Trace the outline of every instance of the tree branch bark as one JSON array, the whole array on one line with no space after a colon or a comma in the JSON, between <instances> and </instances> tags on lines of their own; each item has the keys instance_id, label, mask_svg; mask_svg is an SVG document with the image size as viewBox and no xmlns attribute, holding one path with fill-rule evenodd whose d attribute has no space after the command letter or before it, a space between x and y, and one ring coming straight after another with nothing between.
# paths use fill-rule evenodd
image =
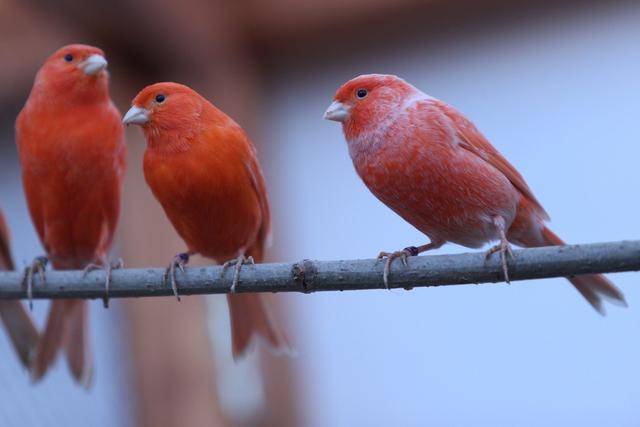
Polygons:
<instances>
[{"instance_id":1,"label":"tree branch bark","mask_svg":"<svg viewBox=\"0 0 640 427\"><path fill-rule=\"evenodd\" d=\"M294 263L274 263L243 266L236 292L304 292L383 289L382 273L384 262L373 259L358 260L322 261L305 260ZM515 259L507 259L511 281L590 274L640 270L640 240L515 250ZM393 264L389 278L390 288L405 288L503 282L503 277L499 257L495 254L486 261L484 252L462 254L422 256L409 258L407 268L397 259ZM95 271L84 277L82 271L48 271L44 284L38 278L34 285L33 298L103 298L104 271ZM112 274L110 297L172 296L170 286L163 281L164 268L114 270ZM227 269L222 276L222 266L187 268L185 272L176 272L180 293L184 295L228 293L232 282L233 268ZM25 299L26 295L20 272L1 272L0 277L0 299Z\"/></svg>"}]
</instances>

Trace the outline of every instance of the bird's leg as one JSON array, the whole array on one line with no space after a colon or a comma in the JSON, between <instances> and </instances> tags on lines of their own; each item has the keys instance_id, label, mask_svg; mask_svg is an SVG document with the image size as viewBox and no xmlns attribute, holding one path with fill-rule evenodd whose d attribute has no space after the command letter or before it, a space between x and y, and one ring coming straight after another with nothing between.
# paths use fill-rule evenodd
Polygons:
<instances>
[{"instance_id":1,"label":"bird's leg","mask_svg":"<svg viewBox=\"0 0 640 427\"><path fill-rule=\"evenodd\" d=\"M22 284L26 286L28 302L29 308L32 309L33 303L33 282L34 274L38 274L42 283L46 283L45 273L46 267L49 261L46 256L38 256L32 261L31 265L25 268Z\"/></svg>"},{"instance_id":2,"label":"bird's leg","mask_svg":"<svg viewBox=\"0 0 640 427\"><path fill-rule=\"evenodd\" d=\"M224 277L226 271L229 267L234 266L234 274L232 284L230 288L230 293L235 293L236 289L239 279L240 272L242 265L247 264L256 264L252 256L245 258L244 254L242 254L234 259L228 261L223 264L222 267L221 277Z\"/></svg>"},{"instance_id":3,"label":"bird's leg","mask_svg":"<svg viewBox=\"0 0 640 427\"><path fill-rule=\"evenodd\" d=\"M189 260L191 253L189 252L183 252L175 255L171 263L167 268L164 273L163 278L163 282L166 284L170 277L171 286L174 294L176 298L180 301L180 297L178 293L176 278L176 268L178 268L181 272L185 273L185 267Z\"/></svg>"},{"instance_id":4,"label":"bird's leg","mask_svg":"<svg viewBox=\"0 0 640 427\"><path fill-rule=\"evenodd\" d=\"M124 261L120 258L115 262L111 262L106 258L102 259L100 264L91 263L86 266L83 271L83 279L91 272L97 270L105 270L105 280L104 284L105 290L105 295L103 299L103 304L104 308L109 308L109 294L112 270L116 269L120 269L124 267Z\"/></svg>"},{"instance_id":5,"label":"bird's leg","mask_svg":"<svg viewBox=\"0 0 640 427\"><path fill-rule=\"evenodd\" d=\"M488 260L493 253L499 252L500 254L503 272L506 284L510 282L508 271L507 260L507 254L513 259L514 255L510 244L507 239L505 232L505 224L504 220L500 217L494 218L494 223L499 233L500 239L500 243L490 248L486 253L485 259Z\"/></svg>"},{"instance_id":6,"label":"bird's leg","mask_svg":"<svg viewBox=\"0 0 640 427\"><path fill-rule=\"evenodd\" d=\"M391 265L395 259L400 259L405 267L408 266L407 258L411 256L416 256L421 253L429 250L436 249L442 246L445 242L431 242L421 246L409 246L400 251L390 252L380 252L377 258L378 260L386 258L386 260L383 272L383 281L386 288L390 290L390 286L388 282L388 278L390 271Z\"/></svg>"}]
</instances>

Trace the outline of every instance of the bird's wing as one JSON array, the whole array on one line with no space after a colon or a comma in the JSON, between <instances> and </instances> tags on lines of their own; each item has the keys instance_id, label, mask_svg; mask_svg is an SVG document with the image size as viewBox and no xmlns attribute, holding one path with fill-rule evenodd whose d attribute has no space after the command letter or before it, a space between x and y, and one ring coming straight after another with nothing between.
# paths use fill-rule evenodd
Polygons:
<instances>
[{"instance_id":1,"label":"bird's wing","mask_svg":"<svg viewBox=\"0 0 640 427\"><path fill-rule=\"evenodd\" d=\"M491 144L466 117L453 108L439 101L438 106L445 115L452 123L459 140L460 147L474 154L490 164L507 177L507 178L522 195L532 202L535 207L537 212L544 220L549 220L549 216L542 206L536 198L524 179L521 175Z\"/></svg>"},{"instance_id":2,"label":"bird's wing","mask_svg":"<svg viewBox=\"0 0 640 427\"><path fill-rule=\"evenodd\" d=\"M244 162L245 168L248 174L254 191L259 201L262 221L258 234L256 243L253 248L251 256L262 259L264 247L269 245L271 236L271 223L269 203L266 186L262 171L258 161L255 148L247 141L250 146L249 155Z\"/></svg>"},{"instance_id":3,"label":"bird's wing","mask_svg":"<svg viewBox=\"0 0 640 427\"><path fill-rule=\"evenodd\" d=\"M104 246L98 249L108 254L114 237L119 219L121 203L121 194L126 166L126 161L127 151L122 132L118 132L113 138L117 141L115 152L113 153L114 159L113 170L105 170L106 182L102 189L102 204L104 219L104 225L105 236L100 243ZM119 124L120 118L118 114L116 116Z\"/></svg>"}]
</instances>

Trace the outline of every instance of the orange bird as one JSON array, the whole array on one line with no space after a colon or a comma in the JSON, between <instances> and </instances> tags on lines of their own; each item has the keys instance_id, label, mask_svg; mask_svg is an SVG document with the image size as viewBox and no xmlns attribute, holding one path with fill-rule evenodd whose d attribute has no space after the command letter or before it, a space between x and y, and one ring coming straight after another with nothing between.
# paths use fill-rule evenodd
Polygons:
<instances>
[{"instance_id":1,"label":"orange bird","mask_svg":"<svg viewBox=\"0 0 640 427\"><path fill-rule=\"evenodd\" d=\"M31 93L16 122L16 138L22 170L23 183L31 216L48 258L55 269L90 269L100 263L107 271L107 292L110 267L107 258L119 216L121 191L126 153L120 114L109 98L107 64L102 50L87 45L69 45L60 49L48 58L37 74ZM88 331L88 304L81 299L52 302L43 336L35 354L31 372L35 380L41 378L55 359L59 350L64 347L70 369L75 379L86 387L90 384L92 368ZM44 264L37 259L26 277L31 277L33 270L42 270Z\"/></svg>"},{"instance_id":2,"label":"orange bird","mask_svg":"<svg viewBox=\"0 0 640 427\"><path fill-rule=\"evenodd\" d=\"M23 305L20 301L0 301L0 317L3 322L13 346L17 353L23 365L28 368L30 365L30 361L39 339L39 335L29 314ZM9 231L2 212L0 212L0 270L14 270L14 265L10 249L10 242Z\"/></svg>"},{"instance_id":3,"label":"orange bird","mask_svg":"<svg viewBox=\"0 0 640 427\"><path fill-rule=\"evenodd\" d=\"M254 146L239 125L197 93L186 86L174 83L157 83L143 89L133 100L131 109L124 115L123 123L140 125L148 142L144 157L144 174L148 184L175 228L187 245L187 252L176 255L167 271L174 293L178 297L175 275L175 268L183 270L190 256L197 253L227 266L236 265L231 291L235 292L241 266L247 261L261 261L270 230L270 213L265 184ZM274 348L288 349L288 340L274 322L264 296L246 293L227 295L231 319L234 358L241 355L247 348L254 334L263 336Z\"/></svg>"},{"instance_id":4,"label":"orange bird","mask_svg":"<svg viewBox=\"0 0 640 427\"><path fill-rule=\"evenodd\" d=\"M326 119L341 122L351 158L358 174L374 195L412 225L429 237L430 243L417 247L413 246L391 253L382 252L378 258L386 257L384 280L386 285L391 263L399 257L406 265L406 258L451 242L475 249L490 241L500 241L487 255L500 252L505 278L508 283L507 255L511 255L510 242L523 247L535 247L565 244L545 224L549 217L521 175L489 142L469 120L451 106L426 94L398 77L390 75L363 75L350 80L338 89L333 102L324 114ZM626 307L624 295L602 275L583 275L568 279L597 311L603 315L602 297Z\"/></svg>"}]
</instances>

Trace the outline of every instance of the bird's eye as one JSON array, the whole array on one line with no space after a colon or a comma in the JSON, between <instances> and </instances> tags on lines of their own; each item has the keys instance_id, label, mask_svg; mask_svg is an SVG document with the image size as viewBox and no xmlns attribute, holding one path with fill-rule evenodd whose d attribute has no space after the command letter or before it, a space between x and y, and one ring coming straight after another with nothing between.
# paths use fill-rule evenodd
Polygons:
<instances>
[{"instance_id":1,"label":"bird's eye","mask_svg":"<svg viewBox=\"0 0 640 427\"><path fill-rule=\"evenodd\" d=\"M155 101L158 103L162 103L165 99L165 95L161 94L159 94L155 97Z\"/></svg>"},{"instance_id":2,"label":"bird's eye","mask_svg":"<svg viewBox=\"0 0 640 427\"><path fill-rule=\"evenodd\" d=\"M70 62L73 61L73 55L71 54L66 54L64 57L64 58L66 62Z\"/></svg>"},{"instance_id":3,"label":"bird's eye","mask_svg":"<svg viewBox=\"0 0 640 427\"><path fill-rule=\"evenodd\" d=\"M356 93L357 98L362 99L366 97L368 93L369 92L365 89L358 89Z\"/></svg>"}]
</instances>

